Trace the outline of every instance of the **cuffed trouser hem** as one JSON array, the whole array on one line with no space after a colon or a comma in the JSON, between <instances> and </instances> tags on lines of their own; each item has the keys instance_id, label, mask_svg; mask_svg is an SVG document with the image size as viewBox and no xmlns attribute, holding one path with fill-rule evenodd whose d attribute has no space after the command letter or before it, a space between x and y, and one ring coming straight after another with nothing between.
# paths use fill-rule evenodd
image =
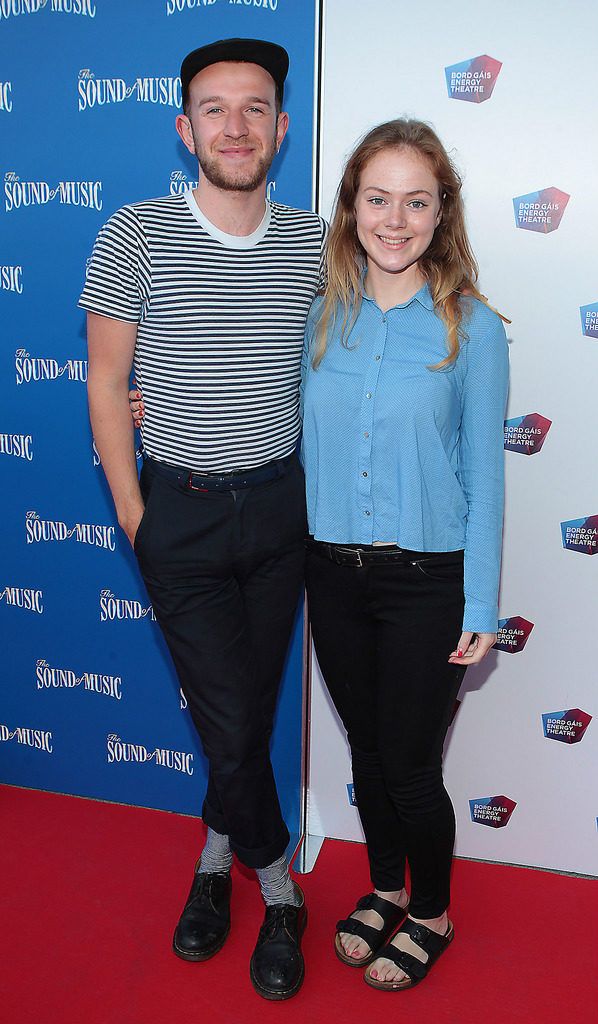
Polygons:
<instances>
[{"instance_id":1,"label":"cuffed trouser hem","mask_svg":"<svg viewBox=\"0 0 598 1024\"><path fill-rule=\"evenodd\" d=\"M245 866L253 869L267 867L284 854L290 840L290 836L286 826L282 823L278 837L269 843L260 847L250 848L245 847L236 842L234 836L230 835L227 825L222 815L212 809L204 802L202 810L202 819L205 825L221 835L228 835L232 851Z\"/></svg>"},{"instance_id":2,"label":"cuffed trouser hem","mask_svg":"<svg viewBox=\"0 0 598 1024\"><path fill-rule=\"evenodd\" d=\"M243 847L236 843L231 836L230 843L232 851L245 866L252 869L265 868L284 855L290 839L290 836L285 826L285 835L281 837L277 843L273 842L266 846L259 848L248 849Z\"/></svg>"}]
</instances>

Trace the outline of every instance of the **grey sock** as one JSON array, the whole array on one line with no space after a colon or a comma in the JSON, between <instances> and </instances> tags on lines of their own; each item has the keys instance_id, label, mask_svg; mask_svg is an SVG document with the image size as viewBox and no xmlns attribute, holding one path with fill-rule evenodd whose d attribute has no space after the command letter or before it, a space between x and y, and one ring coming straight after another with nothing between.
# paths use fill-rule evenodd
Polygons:
<instances>
[{"instance_id":1,"label":"grey sock","mask_svg":"<svg viewBox=\"0 0 598 1024\"><path fill-rule=\"evenodd\" d=\"M256 869L262 895L267 906L279 904L289 904L300 905L301 900L297 893L293 882L290 876L288 864L284 855L271 864L263 868Z\"/></svg>"},{"instance_id":2,"label":"grey sock","mask_svg":"<svg viewBox=\"0 0 598 1024\"><path fill-rule=\"evenodd\" d=\"M206 843L202 852L199 865L197 869L197 873L226 873L230 872L232 861L232 853L230 847L229 837L218 833L208 827Z\"/></svg>"}]
</instances>

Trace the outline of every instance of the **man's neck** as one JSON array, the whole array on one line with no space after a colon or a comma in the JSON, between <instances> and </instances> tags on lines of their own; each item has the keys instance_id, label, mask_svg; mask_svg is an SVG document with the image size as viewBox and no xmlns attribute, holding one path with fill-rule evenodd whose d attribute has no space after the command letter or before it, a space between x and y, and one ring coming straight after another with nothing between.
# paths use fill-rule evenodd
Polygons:
<instances>
[{"instance_id":1,"label":"man's neck","mask_svg":"<svg viewBox=\"0 0 598 1024\"><path fill-rule=\"evenodd\" d=\"M251 192L237 191L225 191L214 186L203 176L193 194L201 211L215 227L228 234L239 236L246 236L252 234L263 220L265 209L266 183Z\"/></svg>"}]
</instances>

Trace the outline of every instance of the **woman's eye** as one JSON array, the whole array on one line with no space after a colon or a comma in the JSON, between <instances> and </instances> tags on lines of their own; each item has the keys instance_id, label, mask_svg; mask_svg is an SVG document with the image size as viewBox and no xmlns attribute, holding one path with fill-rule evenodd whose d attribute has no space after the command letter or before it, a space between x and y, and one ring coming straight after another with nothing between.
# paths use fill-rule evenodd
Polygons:
<instances>
[{"instance_id":1,"label":"woman's eye","mask_svg":"<svg viewBox=\"0 0 598 1024\"><path fill-rule=\"evenodd\" d=\"M423 202L419 200L414 200L409 204L412 209L419 210L425 208L426 204Z\"/></svg>"},{"instance_id":2,"label":"woman's eye","mask_svg":"<svg viewBox=\"0 0 598 1024\"><path fill-rule=\"evenodd\" d=\"M369 197L371 198L367 201L373 205L378 206L383 205L384 201L385 200L381 197Z\"/></svg>"}]
</instances>

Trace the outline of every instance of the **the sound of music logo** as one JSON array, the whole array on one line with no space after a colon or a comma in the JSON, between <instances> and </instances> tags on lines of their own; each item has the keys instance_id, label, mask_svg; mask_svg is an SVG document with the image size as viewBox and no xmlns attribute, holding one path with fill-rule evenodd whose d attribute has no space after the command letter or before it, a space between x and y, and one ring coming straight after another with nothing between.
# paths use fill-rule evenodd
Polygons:
<instances>
[{"instance_id":1,"label":"the sound of music logo","mask_svg":"<svg viewBox=\"0 0 598 1024\"><path fill-rule=\"evenodd\" d=\"M24 15L33 15L45 10L50 13L80 15L94 19L96 15L96 0L0 0L0 21Z\"/></svg>"},{"instance_id":2,"label":"the sound of music logo","mask_svg":"<svg viewBox=\"0 0 598 1024\"><path fill-rule=\"evenodd\" d=\"M162 106L182 107L182 95L181 82L179 76L154 76L138 77L129 85L124 78L117 77L98 78L90 68L84 68L79 71L77 80L78 108L79 112L94 108L112 104L120 104L129 100L139 103L145 103Z\"/></svg>"},{"instance_id":3,"label":"the sound of music logo","mask_svg":"<svg viewBox=\"0 0 598 1024\"><path fill-rule=\"evenodd\" d=\"M58 199L60 205L66 205L101 211L103 207L102 189L104 184L99 180L61 180L54 186L44 180L22 180L13 170L4 173L5 212L36 206L44 206Z\"/></svg>"},{"instance_id":4,"label":"the sound of music logo","mask_svg":"<svg viewBox=\"0 0 598 1024\"><path fill-rule=\"evenodd\" d=\"M36 688L41 691L62 689L71 690L81 687L85 691L109 697L119 701L122 699L122 677L113 675L88 672L84 672L79 676L74 670L50 666L45 659L38 659L36 663Z\"/></svg>"},{"instance_id":5,"label":"the sound of music logo","mask_svg":"<svg viewBox=\"0 0 598 1024\"><path fill-rule=\"evenodd\" d=\"M107 763L144 764L152 762L158 766L191 776L194 772L194 757L192 753L157 747L150 750L142 743L125 742L116 734L108 734L107 739Z\"/></svg>"},{"instance_id":6,"label":"the sound of music logo","mask_svg":"<svg viewBox=\"0 0 598 1024\"><path fill-rule=\"evenodd\" d=\"M110 589L106 588L100 591L100 622L130 620L137 621L147 618L155 622L155 614L151 605L145 606L137 599L117 598Z\"/></svg>"},{"instance_id":7,"label":"the sound of music logo","mask_svg":"<svg viewBox=\"0 0 598 1024\"><path fill-rule=\"evenodd\" d=\"M53 736L51 731L19 726L13 729L4 724L0 724L0 742L8 742L13 741L22 746L52 754L53 752Z\"/></svg>"}]
</instances>

